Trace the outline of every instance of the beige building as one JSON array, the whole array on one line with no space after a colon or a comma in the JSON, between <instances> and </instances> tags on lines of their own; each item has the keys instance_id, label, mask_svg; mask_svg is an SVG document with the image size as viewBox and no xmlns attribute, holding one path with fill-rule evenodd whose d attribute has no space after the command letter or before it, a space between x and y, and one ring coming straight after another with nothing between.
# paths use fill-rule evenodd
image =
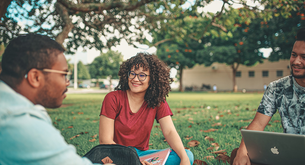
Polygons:
<instances>
[{"instance_id":1,"label":"beige building","mask_svg":"<svg viewBox=\"0 0 305 165\"><path fill-rule=\"evenodd\" d=\"M271 62L266 59L263 63L259 63L253 66L249 67L243 65L239 65L236 75L236 82L238 91L242 91L244 88L247 91L263 91L265 85L267 85L271 82L285 76L290 75L289 60L282 60L275 62ZM210 67L206 67L203 65L197 65L190 69L183 69L182 81L183 89L190 90L207 90L207 88L202 88L203 85L210 86L212 91L214 84L217 88L217 91L233 91L233 75L231 67L225 64L213 63Z\"/></svg>"}]
</instances>

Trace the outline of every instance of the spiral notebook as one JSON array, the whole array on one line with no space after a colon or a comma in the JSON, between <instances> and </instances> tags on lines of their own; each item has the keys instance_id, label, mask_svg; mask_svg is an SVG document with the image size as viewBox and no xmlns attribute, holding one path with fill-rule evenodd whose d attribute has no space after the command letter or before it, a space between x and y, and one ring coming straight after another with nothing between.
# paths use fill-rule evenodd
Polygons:
<instances>
[{"instance_id":1,"label":"spiral notebook","mask_svg":"<svg viewBox=\"0 0 305 165\"><path fill-rule=\"evenodd\" d=\"M170 148L166 148L166 149L161 150L157 152L152 153L147 155L141 156L139 157L141 162L145 160L146 161L153 164L154 165L164 165L168 157L170 152Z\"/></svg>"}]
</instances>

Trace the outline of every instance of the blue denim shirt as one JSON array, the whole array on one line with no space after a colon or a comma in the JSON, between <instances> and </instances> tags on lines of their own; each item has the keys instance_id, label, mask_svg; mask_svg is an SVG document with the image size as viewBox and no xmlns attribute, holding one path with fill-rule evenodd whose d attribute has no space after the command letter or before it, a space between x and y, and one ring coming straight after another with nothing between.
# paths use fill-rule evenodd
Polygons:
<instances>
[{"instance_id":1,"label":"blue denim shirt","mask_svg":"<svg viewBox=\"0 0 305 165\"><path fill-rule=\"evenodd\" d=\"M86 158L83 158L76 154L76 150L74 146L67 144L60 132L52 124L52 122L45 109L45 108L39 105L35 105L23 96L17 93L6 84L0 80L0 165L12 165L19 164L26 165L92 165L91 161Z\"/></svg>"},{"instance_id":2,"label":"blue denim shirt","mask_svg":"<svg viewBox=\"0 0 305 165\"><path fill-rule=\"evenodd\" d=\"M305 134L305 88L300 86L295 80L292 76L287 76L285 77L270 83L267 88L265 92L259 107L257 111L268 116L272 116L278 111L281 117L283 129L285 133L298 134Z\"/></svg>"}]
</instances>

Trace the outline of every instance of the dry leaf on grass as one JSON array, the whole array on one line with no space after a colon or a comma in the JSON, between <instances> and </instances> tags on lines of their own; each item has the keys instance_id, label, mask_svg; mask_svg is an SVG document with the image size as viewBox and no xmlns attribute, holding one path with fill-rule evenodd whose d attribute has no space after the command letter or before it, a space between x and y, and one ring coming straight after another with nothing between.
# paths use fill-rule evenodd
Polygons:
<instances>
[{"instance_id":1,"label":"dry leaf on grass","mask_svg":"<svg viewBox=\"0 0 305 165\"><path fill-rule=\"evenodd\" d=\"M206 165L208 164L204 161L196 159L196 161L195 159L193 165Z\"/></svg>"},{"instance_id":2,"label":"dry leaf on grass","mask_svg":"<svg viewBox=\"0 0 305 165\"><path fill-rule=\"evenodd\" d=\"M74 139L75 138L81 136L79 135L80 134L76 135L70 138L70 140Z\"/></svg>"},{"instance_id":3,"label":"dry leaf on grass","mask_svg":"<svg viewBox=\"0 0 305 165\"><path fill-rule=\"evenodd\" d=\"M153 126L156 128L160 128L160 126L158 125Z\"/></svg>"},{"instance_id":4,"label":"dry leaf on grass","mask_svg":"<svg viewBox=\"0 0 305 165\"><path fill-rule=\"evenodd\" d=\"M193 125L189 125L188 128L191 128L192 126Z\"/></svg>"},{"instance_id":5,"label":"dry leaf on grass","mask_svg":"<svg viewBox=\"0 0 305 165\"><path fill-rule=\"evenodd\" d=\"M94 135L90 137L95 138L97 137L97 134Z\"/></svg>"},{"instance_id":6,"label":"dry leaf on grass","mask_svg":"<svg viewBox=\"0 0 305 165\"><path fill-rule=\"evenodd\" d=\"M211 143L212 146L219 146L219 144L217 143Z\"/></svg>"},{"instance_id":7,"label":"dry leaf on grass","mask_svg":"<svg viewBox=\"0 0 305 165\"><path fill-rule=\"evenodd\" d=\"M93 139L89 140L89 142L93 142L97 140L96 139Z\"/></svg>"},{"instance_id":8,"label":"dry leaf on grass","mask_svg":"<svg viewBox=\"0 0 305 165\"><path fill-rule=\"evenodd\" d=\"M79 115L84 114L83 112L78 112Z\"/></svg>"},{"instance_id":9,"label":"dry leaf on grass","mask_svg":"<svg viewBox=\"0 0 305 165\"><path fill-rule=\"evenodd\" d=\"M228 162L229 164L230 160L230 157L226 155L222 154L220 154L214 159L216 159L223 162L224 163Z\"/></svg>"},{"instance_id":10,"label":"dry leaf on grass","mask_svg":"<svg viewBox=\"0 0 305 165\"><path fill-rule=\"evenodd\" d=\"M279 123L281 121L277 120L272 121L275 123Z\"/></svg>"},{"instance_id":11,"label":"dry leaf on grass","mask_svg":"<svg viewBox=\"0 0 305 165\"><path fill-rule=\"evenodd\" d=\"M217 143L211 143L212 147L208 147L207 150L215 150L213 149L218 150L219 148L219 144Z\"/></svg>"},{"instance_id":12,"label":"dry leaf on grass","mask_svg":"<svg viewBox=\"0 0 305 165\"><path fill-rule=\"evenodd\" d=\"M199 130L202 132L208 133L209 132L213 132L219 129L215 129L211 128L212 129L204 130Z\"/></svg>"},{"instance_id":13,"label":"dry leaf on grass","mask_svg":"<svg viewBox=\"0 0 305 165\"><path fill-rule=\"evenodd\" d=\"M221 126L223 125L219 122L220 123L215 123L211 126Z\"/></svg>"},{"instance_id":14,"label":"dry leaf on grass","mask_svg":"<svg viewBox=\"0 0 305 165\"><path fill-rule=\"evenodd\" d=\"M193 138L193 136L189 137L188 135L184 138L187 140L189 140Z\"/></svg>"},{"instance_id":15,"label":"dry leaf on grass","mask_svg":"<svg viewBox=\"0 0 305 165\"><path fill-rule=\"evenodd\" d=\"M210 160L216 158L213 156L205 156L204 159Z\"/></svg>"},{"instance_id":16,"label":"dry leaf on grass","mask_svg":"<svg viewBox=\"0 0 305 165\"><path fill-rule=\"evenodd\" d=\"M73 128L73 126L69 126L66 128Z\"/></svg>"},{"instance_id":17,"label":"dry leaf on grass","mask_svg":"<svg viewBox=\"0 0 305 165\"><path fill-rule=\"evenodd\" d=\"M190 147L194 147L199 145L201 143L199 141L195 140L190 140L192 141L188 142L188 144Z\"/></svg>"},{"instance_id":18,"label":"dry leaf on grass","mask_svg":"<svg viewBox=\"0 0 305 165\"><path fill-rule=\"evenodd\" d=\"M226 155L227 154L226 149L222 149L224 150L215 151L210 153L218 154L222 154Z\"/></svg>"},{"instance_id":19,"label":"dry leaf on grass","mask_svg":"<svg viewBox=\"0 0 305 165\"><path fill-rule=\"evenodd\" d=\"M212 138L208 136L207 137L206 135L205 140L214 141L214 138Z\"/></svg>"},{"instance_id":20,"label":"dry leaf on grass","mask_svg":"<svg viewBox=\"0 0 305 165\"><path fill-rule=\"evenodd\" d=\"M207 150L213 150L215 148L213 147L208 147Z\"/></svg>"}]
</instances>

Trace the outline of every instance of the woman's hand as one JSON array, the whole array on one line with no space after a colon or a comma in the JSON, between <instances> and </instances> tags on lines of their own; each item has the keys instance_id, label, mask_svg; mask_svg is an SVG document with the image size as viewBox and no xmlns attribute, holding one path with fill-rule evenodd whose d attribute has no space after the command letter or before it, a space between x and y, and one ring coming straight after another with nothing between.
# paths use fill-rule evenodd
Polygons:
<instances>
[{"instance_id":1,"label":"woman's hand","mask_svg":"<svg viewBox=\"0 0 305 165\"><path fill-rule=\"evenodd\" d=\"M141 165L153 165L153 164L148 162L144 160L145 161L140 162L143 164Z\"/></svg>"}]
</instances>

